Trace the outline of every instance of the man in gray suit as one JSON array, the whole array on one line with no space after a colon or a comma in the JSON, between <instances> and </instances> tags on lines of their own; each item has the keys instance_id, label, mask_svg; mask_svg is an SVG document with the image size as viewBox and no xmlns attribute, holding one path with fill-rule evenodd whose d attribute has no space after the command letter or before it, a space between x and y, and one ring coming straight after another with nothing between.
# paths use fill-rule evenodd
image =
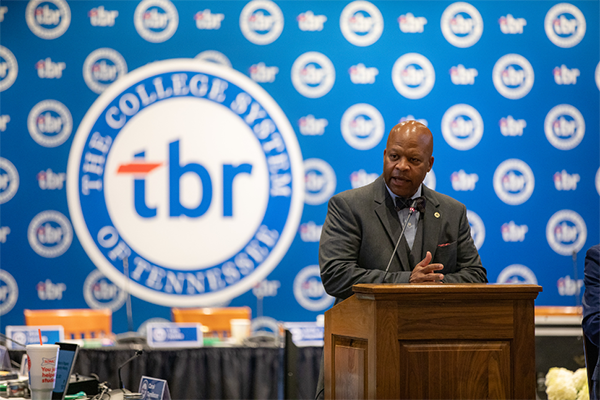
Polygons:
<instances>
[{"instance_id":1,"label":"man in gray suit","mask_svg":"<svg viewBox=\"0 0 600 400\"><path fill-rule=\"evenodd\" d=\"M426 126L415 121L406 121L395 126L389 134L384 155L383 174L372 183L364 187L343 192L330 198L327 216L322 230L319 251L319 260L322 281L327 293L337 298L336 303L351 296L353 285L359 283L410 283L433 282L456 283L460 282L487 283L487 277L471 235L465 205L445 195L436 192L421 184L434 163L432 134ZM321 366L316 398L323 398L323 366ZM394 253L395 247L405 223L406 228L398 247ZM389 273L385 273L390 261Z\"/></svg>"}]
</instances>

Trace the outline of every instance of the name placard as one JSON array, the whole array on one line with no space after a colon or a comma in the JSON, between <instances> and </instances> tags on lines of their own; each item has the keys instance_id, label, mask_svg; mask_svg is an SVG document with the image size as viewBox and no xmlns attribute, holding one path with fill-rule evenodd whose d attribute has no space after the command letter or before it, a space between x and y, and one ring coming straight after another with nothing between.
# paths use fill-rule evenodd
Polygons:
<instances>
[{"instance_id":1,"label":"name placard","mask_svg":"<svg viewBox=\"0 0 600 400\"><path fill-rule=\"evenodd\" d=\"M142 394L142 400L169 400L171 399L167 381L165 380L142 376L138 392Z\"/></svg>"},{"instance_id":2,"label":"name placard","mask_svg":"<svg viewBox=\"0 0 600 400\"><path fill-rule=\"evenodd\" d=\"M203 342L202 325L198 323L170 323L154 322L147 325L147 342L150 347L177 347L203 347Z\"/></svg>"},{"instance_id":3,"label":"name placard","mask_svg":"<svg viewBox=\"0 0 600 400\"><path fill-rule=\"evenodd\" d=\"M6 326L6 336L15 341L7 341L8 345L10 349L25 349L23 347L15 343L15 342L26 345L31 344L40 344L38 329L41 330L43 344L55 344L56 342L60 342L64 340L64 330L62 326L58 325L54 326Z\"/></svg>"}]
</instances>

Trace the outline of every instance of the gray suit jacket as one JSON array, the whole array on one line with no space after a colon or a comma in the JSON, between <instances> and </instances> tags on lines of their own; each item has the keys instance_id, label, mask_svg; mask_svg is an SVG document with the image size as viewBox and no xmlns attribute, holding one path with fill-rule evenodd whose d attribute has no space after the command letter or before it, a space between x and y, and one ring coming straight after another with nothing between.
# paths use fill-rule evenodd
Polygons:
<instances>
[{"instance_id":1,"label":"gray suit jacket","mask_svg":"<svg viewBox=\"0 0 600 400\"><path fill-rule=\"evenodd\" d=\"M344 192L332 197L329 202L327 215L322 231L319 250L319 261L323 285L329 294L342 300L352 295L352 285L359 283L382 283L385 270L401 231L401 224L382 175L372 183L364 187ZM422 194L426 200L426 209L421 215L412 253L403 238L385 279L385 283L408 283L413 267L423 259L428 251L432 253L432 263L442 263L445 269L438 271L445 275L444 283L468 282L487 283L486 271L482 266L478 252L472 239L464 205L448 196L436 192L422 185Z\"/></svg>"}]
</instances>

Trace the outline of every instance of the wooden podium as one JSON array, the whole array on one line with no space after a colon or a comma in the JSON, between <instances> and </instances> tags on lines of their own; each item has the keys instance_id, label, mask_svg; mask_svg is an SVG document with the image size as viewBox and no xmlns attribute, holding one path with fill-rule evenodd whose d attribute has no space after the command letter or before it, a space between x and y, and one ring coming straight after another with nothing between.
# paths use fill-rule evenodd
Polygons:
<instances>
[{"instance_id":1,"label":"wooden podium","mask_svg":"<svg viewBox=\"0 0 600 400\"><path fill-rule=\"evenodd\" d=\"M542 287L535 285L455 284L360 284L353 287L355 295L338 304L325 313L325 346L324 351L325 399L536 399L534 316L534 301Z\"/></svg>"}]
</instances>

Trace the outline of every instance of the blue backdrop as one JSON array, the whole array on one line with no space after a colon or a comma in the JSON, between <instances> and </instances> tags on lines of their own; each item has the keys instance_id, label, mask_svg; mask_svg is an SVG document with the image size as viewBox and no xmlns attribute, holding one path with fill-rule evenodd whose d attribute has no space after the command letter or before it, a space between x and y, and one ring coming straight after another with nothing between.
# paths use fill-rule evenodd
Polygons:
<instances>
[{"instance_id":1,"label":"blue backdrop","mask_svg":"<svg viewBox=\"0 0 600 400\"><path fill-rule=\"evenodd\" d=\"M310 321L332 305L318 278L318 239L331 195L372 182L381 172L386 133L400 120L417 119L428 125L435 137L435 165L425 184L466 204L473 234L490 282L535 283L543 286L537 305L577 305L585 250L599 241L600 148L599 137L600 38L599 1L448 2L444 1L179 1L159 0L129 1L1 0L0 5L0 303L1 327L24 324L22 309L111 307L115 333L127 330L123 287L132 291L135 328L150 318L170 318L170 306L211 305L251 305L255 318L260 313L280 321ZM158 199L169 190L170 216ZM158 182L163 170L168 172L170 187ZM123 260L128 260L130 281L124 278Z\"/></svg>"}]
</instances>

